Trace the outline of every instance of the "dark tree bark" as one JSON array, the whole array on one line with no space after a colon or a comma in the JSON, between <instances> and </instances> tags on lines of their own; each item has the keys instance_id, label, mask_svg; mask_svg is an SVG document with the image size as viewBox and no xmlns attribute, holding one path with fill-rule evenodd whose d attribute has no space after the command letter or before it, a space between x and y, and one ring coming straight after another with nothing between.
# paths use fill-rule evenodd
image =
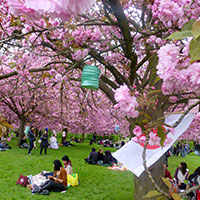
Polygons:
<instances>
[{"instance_id":1,"label":"dark tree bark","mask_svg":"<svg viewBox=\"0 0 200 200\"><path fill-rule=\"evenodd\" d=\"M19 147L20 141L22 138L23 138L25 125L26 121L22 118L20 118L20 124L19 131L18 144L17 144Z\"/></svg>"},{"instance_id":2,"label":"dark tree bark","mask_svg":"<svg viewBox=\"0 0 200 200\"><path fill-rule=\"evenodd\" d=\"M85 133L82 133L82 137L81 142L84 143L84 139Z\"/></svg>"},{"instance_id":3,"label":"dark tree bark","mask_svg":"<svg viewBox=\"0 0 200 200\"><path fill-rule=\"evenodd\" d=\"M144 200L144 197L149 191L154 190L155 190L155 187L154 187L152 182L148 176L149 175L145 172L143 172L139 178L134 175L134 200ZM162 181L160 177L164 177L164 172L163 165L165 161L164 156L163 156L154 164L149 168L150 171L154 180L160 188L166 191L166 187ZM147 200L154 200L157 198L153 197L155 198L150 198Z\"/></svg>"}]
</instances>

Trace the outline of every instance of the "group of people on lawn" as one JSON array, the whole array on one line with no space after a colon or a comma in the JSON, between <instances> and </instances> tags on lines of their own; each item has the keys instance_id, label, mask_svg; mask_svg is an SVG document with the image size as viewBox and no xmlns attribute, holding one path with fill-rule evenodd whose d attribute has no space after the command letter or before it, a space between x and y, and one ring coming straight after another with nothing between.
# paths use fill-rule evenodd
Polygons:
<instances>
[{"instance_id":1,"label":"group of people on lawn","mask_svg":"<svg viewBox=\"0 0 200 200\"><path fill-rule=\"evenodd\" d=\"M168 166L166 163L164 164L165 178L168 178L172 184L174 188L176 191L177 192L183 191L195 185L200 185L200 166L191 174L190 175L189 171L187 167L187 165L185 162L181 162L178 168L177 167L174 176L174 178L173 178L168 170ZM200 199L200 195L197 190L196 192L192 192L188 195L192 198L189 199L197 199L198 194ZM185 182L187 179L188 183L186 184Z\"/></svg>"},{"instance_id":2,"label":"group of people on lawn","mask_svg":"<svg viewBox=\"0 0 200 200\"><path fill-rule=\"evenodd\" d=\"M60 160L54 160L53 164L54 168L54 172L52 173L44 174L42 175L47 177L47 180L41 185L32 184L32 193L47 194L51 191L58 192L63 192L67 190L67 175L73 173L71 162L69 159L69 157L65 155L62 159L64 166L63 168L61 161L60 163Z\"/></svg>"},{"instance_id":3,"label":"group of people on lawn","mask_svg":"<svg viewBox=\"0 0 200 200\"><path fill-rule=\"evenodd\" d=\"M47 154L47 149L48 147L52 149L58 149L59 147L57 140L56 132L54 131L51 137L50 138L50 144L48 140L49 138L48 128L45 128L44 133L41 130L40 132L40 136L38 141L40 144L40 153L41 155L44 149L44 154ZM31 155L31 153L32 149L36 146L35 141L36 141L36 137L34 133L34 128L32 125L29 129L29 127L25 129L25 133L20 141L20 148L28 148L28 154ZM63 131L66 136L67 129L64 129ZM27 137L29 141L29 146L27 142L27 141ZM62 141L64 141L63 136L62 137Z\"/></svg>"},{"instance_id":4,"label":"group of people on lawn","mask_svg":"<svg viewBox=\"0 0 200 200\"><path fill-rule=\"evenodd\" d=\"M92 148L92 149L88 157L88 158L85 159L85 162L91 164L97 164L107 166L112 166L113 164L118 162L112 155L110 151L109 150L105 151L105 155L103 152L103 149L99 149L99 150L97 153L95 148Z\"/></svg>"}]
</instances>

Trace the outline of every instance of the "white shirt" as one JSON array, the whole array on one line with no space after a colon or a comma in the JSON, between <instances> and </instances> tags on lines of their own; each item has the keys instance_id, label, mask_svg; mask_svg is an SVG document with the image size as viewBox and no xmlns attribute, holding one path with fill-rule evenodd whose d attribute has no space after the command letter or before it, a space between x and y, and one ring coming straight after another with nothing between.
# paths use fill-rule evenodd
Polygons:
<instances>
[{"instance_id":1,"label":"white shirt","mask_svg":"<svg viewBox=\"0 0 200 200\"><path fill-rule=\"evenodd\" d=\"M186 169L186 174L185 172L184 176L182 172L179 168L177 176L179 181L181 182L179 183L184 183L185 180L187 175L188 175L189 171L190 170Z\"/></svg>"},{"instance_id":2,"label":"white shirt","mask_svg":"<svg viewBox=\"0 0 200 200\"><path fill-rule=\"evenodd\" d=\"M62 137L66 137L66 132L64 131L63 130Z\"/></svg>"},{"instance_id":3,"label":"white shirt","mask_svg":"<svg viewBox=\"0 0 200 200\"><path fill-rule=\"evenodd\" d=\"M57 138L53 136L51 137L50 138L50 148L54 149L58 149L59 148L57 142Z\"/></svg>"}]
</instances>

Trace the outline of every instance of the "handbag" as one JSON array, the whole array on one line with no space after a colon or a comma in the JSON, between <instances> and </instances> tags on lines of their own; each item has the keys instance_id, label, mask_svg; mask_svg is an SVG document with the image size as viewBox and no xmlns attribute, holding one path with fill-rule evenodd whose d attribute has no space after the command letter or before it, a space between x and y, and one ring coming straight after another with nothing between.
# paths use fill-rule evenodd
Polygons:
<instances>
[{"instance_id":1,"label":"handbag","mask_svg":"<svg viewBox=\"0 0 200 200\"><path fill-rule=\"evenodd\" d=\"M25 187L29 184L28 179L28 177L21 174L20 175L16 183L16 184L21 185L24 187Z\"/></svg>"},{"instance_id":2,"label":"handbag","mask_svg":"<svg viewBox=\"0 0 200 200\"><path fill-rule=\"evenodd\" d=\"M68 185L72 186L76 186L79 185L78 174L76 173L72 174L67 175L67 181Z\"/></svg>"}]
</instances>

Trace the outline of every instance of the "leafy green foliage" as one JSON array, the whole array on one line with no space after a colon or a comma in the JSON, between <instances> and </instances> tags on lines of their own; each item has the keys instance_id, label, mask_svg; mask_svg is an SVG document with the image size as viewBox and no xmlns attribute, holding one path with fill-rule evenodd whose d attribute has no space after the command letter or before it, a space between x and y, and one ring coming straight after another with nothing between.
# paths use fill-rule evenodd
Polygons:
<instances>
[{"instance_id":1,"label":"leafy green foliage","mask_svg":"<svg viewBox=\"0 0 200 200\"><path fill-rule=\"evenodd\" d=\"M6 119L2 117L1 116L0 114L0 136L1 136L7 132L5 131L9 128L12 129L12 125L8 123Z\"/></svg>"},{"instance_id":2,"label":"leafy green foliage","mask_svg":"<svg viewBox=\"0 0 200 200\"><path fill-rule=\"evenodd\" d=\"M181 198L178 193L171 193L172 198L175 200L181 200Z\"/></svg>"},{"instance_id":3,"label":"leafy green foliage","mask_svg":"<svg viewBox=\"0 0 200 200\"><path fill-rule=\"evenodd\" d=\"M156 190L153 190L149 192L145 195L144 199L145 198L149 198L156 197L162 195L161 193Z\"/></svg>"},{"instance_id":4,"label":"leafy green foliage","mask_svg":"<svg viewBox=\"0 0 200 200\"><path fill-rule=\"evenodd\" d=\"M183 25L182 30L171 34L167 39L170 39L181 40L188 37L193 37L193 38L190 43L189 48L190 55L191 59L191 63L195 61L196 61L200 60L200 26L200 21L190 20Z\"/></svg>"},{"instance_id":5,"label":"leafy green foliage","mask_svg":"<svg viewBox=\"0 0 200 200\"><path fill-rule=\"evenodd\" d=\"M200 37L196 39L194 38L192 39L190 43L189 48L191 60L191 62L193 62L197 60L200 60Z\"/></svg>"},{"instance_id":6,"label":"leafy green foliage","mask_svg":"<svg viewBox=\"0 0 200 200\"><path fill-rule=\"evenodd\" d=\"M192 26L195 21L194 19L187 21L183 26L181 30L183 31L188 30L192 30Z\"/></svg>"},{"instance_id":7,"label":"leafy green foliage","mask_svg":"<svg viewBox=\"0 0 200 200\"><path fill-rule=\"evenodd\" d=\"M197 39L200 35L200 21L197 21L193 23L192 26L192 33L195 39Z\"/></svg>"},{"instance_id":8,"label":"leafy green foliage","mask_svg":"<svg viewBox=\"0 0 200 200\"><path fill-rule=\"evenodd\" d=\"M161 138L160 143L162 147L164 144L165 137L165 133L164 129L160 124L157 128L157 133L158 137L160 137Z\"/></svg>"},{"instance_id":9,"label":"leafy green foliage","mask_svg":"<svg viewBox=\"0 0 200 200\"><path fill-rule=\"evenodd\" d=\"M184 30L186 31L181 31L172 33L169 37L166 38L168 39L172 39L179 40L180 38L180 40L188 37L192 37L193 35L191 30Z\"/></svg>"},{"instance_id":10,"label":"leafy green foliage","mask_svg":"<svg viewBox=\"0 0 200 200\"><path fill-rule=\"evenodd\" d=\"M170 181L166 178L161 177L162 180L169 189L173 188L172 187L172 185Z\"/></svg>"}]
</instances>

